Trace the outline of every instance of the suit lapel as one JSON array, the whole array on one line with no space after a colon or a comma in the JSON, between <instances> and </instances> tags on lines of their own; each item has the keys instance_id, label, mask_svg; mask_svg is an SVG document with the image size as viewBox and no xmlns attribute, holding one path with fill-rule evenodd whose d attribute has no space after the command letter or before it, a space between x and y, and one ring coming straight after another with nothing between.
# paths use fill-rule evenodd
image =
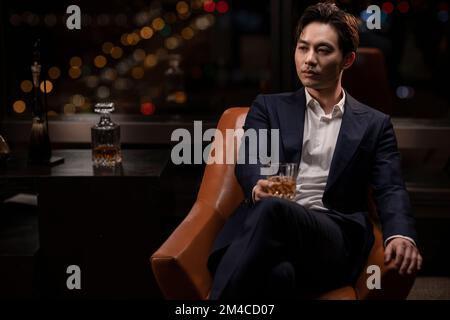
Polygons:
<instances>
[{"instance_id":1,"label":"suit lapel","mask_svg":"<svg viewBox=\"0 0 450 320\"><path fill-rule=\"evenodd\" d=\"M345 109L336 145L331 164L325 192L327 192L337 180L355 153L362 139L367 128L368 121L366 121L367 111L360 107L359 103L346 92L346 98Z\"/></svg>"},{"instance_id":2,"label":"suit lapel","mask_svg":"<svg viewBox=\"0 0 450 320\"><path fill-rule=\"evenodd\" d=\"M280 134L282 146L280 146L282 151L280 161L285 162L289 162L300 163L301 156L302 152L305 110L306 99L305 96L304 88L302 88L284 99L284 105L280 106L277 110L279 121Z\"/></svg>"}]
</instances>

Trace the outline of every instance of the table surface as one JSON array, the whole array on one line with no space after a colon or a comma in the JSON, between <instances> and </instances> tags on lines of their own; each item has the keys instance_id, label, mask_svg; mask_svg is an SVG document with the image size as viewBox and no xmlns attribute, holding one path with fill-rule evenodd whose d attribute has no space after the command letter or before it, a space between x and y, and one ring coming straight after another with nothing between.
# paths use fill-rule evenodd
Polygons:
<instances>
[{"instance_id":1,"label":"table surface","mask_svg":"<svg viewBox=\"0 0 450 320\"><path fill-rule=\"evenodd\" d=\"M160 177L166 165L170 159L170 150L160 149L126 149L122 150L122 165L111 168L94 168L92 162L90 149L61 149L57 150L53 150L52 155L56 157L64 157L64 162L58 165L50 166L31 165L27 164L27 155L24 151L13 153L5 166L0 167L0 177L5 178L32 177L82 177L105 176L138 177Z\"/></svg>"}]
</instances>

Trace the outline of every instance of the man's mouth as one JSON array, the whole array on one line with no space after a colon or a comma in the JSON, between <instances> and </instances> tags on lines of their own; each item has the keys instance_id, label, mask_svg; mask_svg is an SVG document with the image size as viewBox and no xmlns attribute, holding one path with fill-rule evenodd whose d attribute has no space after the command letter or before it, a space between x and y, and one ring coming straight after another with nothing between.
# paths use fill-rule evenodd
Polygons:
<instances>
[{"instance_id":1,"label":"man's mouth","mask_svg":"<svg viewBox=\"0 0 450 320\"><path fill-rule=\"evenodd\" d=\"M318 75L318 73L314 71L310 70L303 70L302 73L306 75Z\"/></svg>"}]
</instances>

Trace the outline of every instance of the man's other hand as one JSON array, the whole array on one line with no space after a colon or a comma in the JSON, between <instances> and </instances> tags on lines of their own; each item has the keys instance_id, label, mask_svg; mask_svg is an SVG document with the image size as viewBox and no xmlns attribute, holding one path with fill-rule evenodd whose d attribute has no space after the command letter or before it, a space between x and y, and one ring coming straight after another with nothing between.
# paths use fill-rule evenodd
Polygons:
<instances>
[{"instance_id":1,"label":"man's other hand","mask_svg":"<svg viewBox=\"0 0 450 320\"><path fill-rule=\"evenodd\" d=\"M273 183L265 179L261 179L257 181L257 183L253 189L253 198L254 202L256 202L266 197L273 196L269 191L268 189L272 184Z\"/></svg>"},{"instance_id":2,"label":"man's other hand","mask_svg":"<svg viewBox=\"0 0 450 320\"><path fill-rule=\"evenodd\" d=\"M388 242L385 251L385 264L392 260L390 259L395 259L395 265L398 270L400 275L402 275L406 272L408 274L412 274L421 269L422 261L423 260L416 246L410 241L406 239L402 238L395 238Z\"/></svg>"}]
</instances>

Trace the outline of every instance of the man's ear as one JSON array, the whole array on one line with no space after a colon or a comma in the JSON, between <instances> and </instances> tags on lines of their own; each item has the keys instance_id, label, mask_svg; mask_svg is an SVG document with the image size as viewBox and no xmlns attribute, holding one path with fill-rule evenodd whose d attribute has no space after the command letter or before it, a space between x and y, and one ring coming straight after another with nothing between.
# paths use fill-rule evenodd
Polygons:
<instances>
[{"instance_id":1,"label":"man's ear","mask_svg":"<svg viewBox=\"0 0 450 320\"><path fill-rule=\"evenodd\" d=\"M347 53L345 57L344 58L342 68L344 70L349 68L354 62L356 58L356 52L352 51L352 52Z\"/></svg>"}]
</instances>

